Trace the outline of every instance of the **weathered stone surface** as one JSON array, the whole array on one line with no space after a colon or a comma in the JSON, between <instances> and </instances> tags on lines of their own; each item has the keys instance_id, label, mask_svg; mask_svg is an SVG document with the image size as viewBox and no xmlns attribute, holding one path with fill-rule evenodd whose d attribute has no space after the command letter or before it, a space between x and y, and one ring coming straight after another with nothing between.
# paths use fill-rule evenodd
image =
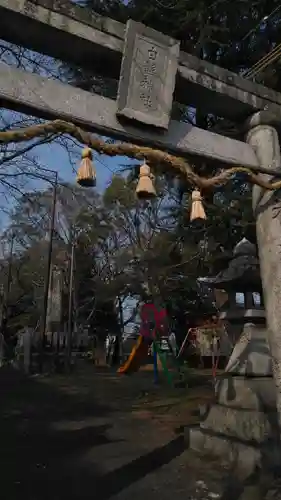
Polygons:
<instances>
[{"instance_id":1,"label":"weathered stone surface","mask_svg":"<svg viewBox=\"0 0 281 500\"><path fill-rule=\"evenodd\" d=\"M55 331L56 329L60 329L61 325L62 309L62 293L63 283L62 272L58 270L54 269L52 272L52 279L50 285L48 296L47 321L47 331Z\"/></svg>"},{"instance_id":2,"label":"weathered stone surface","mask_svg":"<svg viewBox=\"0 0 281 500\"><path fill-rule=\"evenodd\" d=\"M196 451L210 454L210 456L219 458L220 462L225 461L232 467L232 471L239 479L243 480L247 478L257 470L257 468L268 467L268 468L281 466L279 445L278 441L269 441L259 446L254 446L250 444L239 442L226 436L225 437L216 435L208 430L193 426L185 429L185 440L191 449Z\"/></svg>"},{"instance_id":3,"label":"weathered stone surface","mask_svg":"<svg viewBox=\"0 0 281 500\"><path fill-rule=\"evenodd\" d=\"M237 374L249 376L272 376L272 362L267 339L267 331L265 327L258 327L252 324L246 324L241 335L236 344L233 350L227 366L226 371L231 374Z\"/></svg>"},{"instance_id":4,"label":"weathered stone surface","mask_svg":"<svg viewBox=\"0 0 281 500\"><path fill-rule=\"evenodd\" d=\"M267 463L274 464L279 463L278 445L279 431L277 423L276 400L276 390L272 374L269 351L266 339L266 328L247 324L244 329L234 349L224 375L219 380L216 387L216 402L206 409L205 413L201 412L201 421L197 429L191 429L188 435L189 442L192 449L207 451L213 455L223 458L239 469L241 473L248 475L255 470L256 465L260 466L266 458Z\"/></svg>"},{"instance_id":5,"label":"weathered stone surface","mask_svg":"<svg viewBox=\"0 0 281 500\"><path fill-rule=\"evenodd\" d=\"M276 437L276 412L267 413L266 415L263 411L245 410L242 408L236 408L219 405L212 405L206 416L200 423L200 428L210 430L215 433L222 436L223 435L232 438L236 438L243 441L254 441L257 443L261 443L270 438ZM274 422L274 427L272 424Z\"/></svg>"},{"instance_id":6,"label":"weathered stone surface","mask_svg":"<svg viewBox=\"0 0 281 500\"><path fill-rule=\"evenodd\" d=\"M253 114L248 118L244 124L243 128L246 133L256 127L260 125L269 125L276 126L276 127L280 125L280 122L278 118L275 114L270 111L266 110L262 110ZM280 96L281 98L281 93Z\"/></svg>"},{"instance_id":7,"label":"weathered stone surface","mask_svg":"<svg viewBox=\"0 0 281 500\"><path fill-rule=\"evenodd\" d=\"M277 422L275 385L272 377L260 377L247 378L239 376L233 376L229 374L220 380L216 388L217 392L216 403L205 409L205 413L201 410L201 421L199 426L186 430L186 441L191 448L197 451L206 451L213 455L229 462L238 469L240 474L245 474L245 477L253 472L256 466L265 462L271 465L280 464L280 456L278 442L279 432Z\"/></svg>"},{"instance_id":8,"label":"weathered stone surface","mask_svg":"<svg viewBox=\"0 0 281 500\"><path fill-rule=\"evenodd\" d=\"M250 291L251 292L259 292L261 289L261 282L259 270L259 265L256 247L245 238L244 238L234 247L233 255L225 268L214 277L205 278L205 282L212 288L231 292L235 291L240 292Z\"/></svg>"},{"instance_id":9,"label":"weathered stone surface","mask_svg":"<svg viewBox=\"0 0 281 500\"><path fill-rule=\"evenodd\" d=\"M171 38L134 21L130 20L127 25L124 50L120 76L117 103L118 115L147 124L162 128L167 129L169 124L179 55L179 42Z\"/></svg>"},{"instance_id":10,"label":"weathered stone surface","mask_svg":"<svg viewBox=\"0 0 281 500\"><path fill-rule=\"evenodd\" d=\"M228 437L217 436L205 430L198 427L191 427L186 429L185 434L185 439L192 450L200 452L208 452L212 457L216 457L223 461L230 463L236 469L236 473L241 479L249 476L261 462L261 452L259 449L247 444L239 443L227 438Z\"/></svg>"},{"instance_id":11,"label":"weathered stone surface","mask_svg":"<svg viewBox=\"0 0 281 500\"><path fill-rule=\"evenodd\" d=\"M281 368L280 364L281 356L281 309L280 305L281 301L281 201L280 190L272 192L264 190L256 185L253 189L253 208L256 219L256 228L259 252L261 275L263 287L264 301L266 311L268 332L268 339L272 358L272 362L275 381L277 388L277 410L281 421ZM269 175L263 177L267 180L270 179L270 168L281 169L281 163L280 146L277 131L271 126L266 124L256 126L248 133L247 142L254 147L261 166L268 168ZM259 113L258 122L261 123L261 117Z\"/></svg>"},{"instance_id":12,"label":"weathered stone surface","mask_svg":"<svg viewBox=\"0 0 281 500\"><path fill-rule=\"evenodd\" d=\"M203 156L229 164L240 165L255 167L258 163L253 149L245 143L215 134L182 122L171 121L168 132L164 134L162 132L147 130L142 127L135 127L130 124L121 124L116 117L117 107L115 101L81 90L65 84L20 70L0 62L0 97L2 105L43 118L52 119L61 118L78 124L82 127L109 136L139 144L151 145L155 148L175 152L179 155L191 154Z\"/></svg>"},{"instance_id":13,"label":"weathered stone surface","mask_svg":"<svg viewBox=\"0 0 281 500\"><path fill-rule=\"evenodd\" d=\"M97 14L70 2L57 0L0 0L0 26L1 38L6 40L68 62L74 63L86 68L96 69L103 75L118 79L120 71L121 58L124 44L125 25L114 20ZM273 90L247 80L231 72L188 54L181 52L175 98L179 102L200 107L221 116L241 120L247 118L252 112L266 108L276 115L280 122L281 110L281 95Z\"/></svg>"},{"instance_id":14,"label":"weathered stone surface","mask_svg":"<svg viewBox=\"0 0 281 500\"><path fill-rule=\"evenodd\" d=\"M276 391L273 379L272 377L250 377L248 378L241 376L226 375L219 380L216 389L217 393L216 400L219 404L239 409L260 411L262 410L271 412L276 409Z\"/></svg>"},{"instance_id":15,"label":"weathered stone surface","mask_svg":"<svg viewBox=\"0 0 281 500\"><path fill-rule=\"evenodd\" d=\"M262 110L266 109L278 117L280 116L280 109L278 112L278 106L281 102L281 94L254 82L246 79L230 71L206 61L200 59L188 53L181 52L180 56L179 75L179 84L177 88L176 96L184 91L188 95L188 99L193 101L193 104L203 106L210 109L210 106L217 110L218 114L233 119L240 119L249 116L249 112L256 110Z\"/></svg>"},{"instance_id":16,"label":"weathered stone surface","mask_svg":"<svg viewBox=\"0 0 281 500\"><path fill-rule=\"evenodd\" d=\"M70 2L62 2L58 0L36 0L36 2L28 0L3 0L0 4L0 27L1 37L6 40L68 62L72 62L86 68L94 68L106 75L116 75L117 79L120 71L121 58L124 42L125 25L99 15Z\"/></svg>"}]
</instances>

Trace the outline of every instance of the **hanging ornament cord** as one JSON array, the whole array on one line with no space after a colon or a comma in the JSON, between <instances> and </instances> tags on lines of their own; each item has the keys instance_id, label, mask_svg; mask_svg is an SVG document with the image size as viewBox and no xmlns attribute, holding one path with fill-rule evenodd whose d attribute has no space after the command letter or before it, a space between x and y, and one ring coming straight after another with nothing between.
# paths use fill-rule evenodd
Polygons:
<instances>
[{"instance_id":1,"label":"hanging ornament cord","mask_svg":"<svg viewBox=\"0 0 281 500\"><path fill-rule=\"evenodd\" d=\"M49 137L56 134L67 134L96 151L96 152L110 156L127 156L141 161L145 157L152 164L157 165L161 165L161 174L168 170L174 169L175 173L183 175L187 182L198 187L198 189L212 189L225 184L231 180L234 174L243 173L247 174L247 182L257 185L264 189L271 190L278 190L281 186L280 173L280 169L271 169L270 174L280 180L271 182L266 180L261 176L256 174L269 174L268 169L261 166L249 167L239 166L225 169L214 176L210 178L202 177L195 173L190 163L185 159L170 154L166 152L145 146L138 146L133 144L123 143L113 144L104 142L101 138L94 135L84 130L72 123L61 120L55 120L50 122L6 131L0 131L0 144L16 143L28 141L38 137Z\"/></svg>"}]
</instances>

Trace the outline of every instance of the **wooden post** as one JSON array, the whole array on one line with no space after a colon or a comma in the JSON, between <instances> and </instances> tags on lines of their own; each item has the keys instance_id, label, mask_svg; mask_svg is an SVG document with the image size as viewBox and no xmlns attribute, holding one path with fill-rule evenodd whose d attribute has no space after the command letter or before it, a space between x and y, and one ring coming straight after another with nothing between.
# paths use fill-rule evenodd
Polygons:
<instances>
[{"instance_id":1,"label":"wooden post","mask_svg":"<svg viewBox=\"0 0 281 500\"><path fill-rule=\"evenodd\" d=\"M281 309L280 305L281 300L281 190L274 192L266 191L255 185L253 191L253 208L256 219L256 228L259 252L260 265L267 322L268 340L272 358L272 368L277 390L276 397L279 426L281 432ZM263 177L267 180L271 178L270 169L279 168L281 172L281 161L279 140L277 130L271 125L272 121L266 112L255 113L249 122L250 131L247 136L247 142L255 149L260 165L268 169L269 175Z\"/></svg>"}]
</instances>

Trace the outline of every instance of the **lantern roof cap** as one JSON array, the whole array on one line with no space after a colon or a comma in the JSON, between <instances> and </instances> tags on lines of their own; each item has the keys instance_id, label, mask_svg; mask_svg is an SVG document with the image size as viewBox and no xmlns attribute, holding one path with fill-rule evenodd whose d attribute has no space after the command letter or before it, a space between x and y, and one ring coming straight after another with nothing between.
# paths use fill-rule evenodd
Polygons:
<instances>
[{"instance_id":1,"label":"lantern roof cap","mask_svg":"<svg viewBox=\"0 0 281 500\"><path fill-rule=\"evenodd\" d=\"M257 253L256 246L247 239L244 237L243 239L238 242L234 248L233 253L233 258L237 257L241 255L248 255L257 256Z\"/></svg>"},{"instance_id":2,"label":"lantern roof cap","mask_svg":"<svg viewBox=\"0 0 281 500\"><path fill-rule=\"evenodd\" d=\"M216 277L209 278L206 282L210 288L221 289L228 291L244 292L245 291L261 291L261 281L259 269L259 263L257 255L256 247L245 238L243 238L235 247L233 253L233 257L229 260L227 268L218 273Z\"/></svg>"}]
</instances>

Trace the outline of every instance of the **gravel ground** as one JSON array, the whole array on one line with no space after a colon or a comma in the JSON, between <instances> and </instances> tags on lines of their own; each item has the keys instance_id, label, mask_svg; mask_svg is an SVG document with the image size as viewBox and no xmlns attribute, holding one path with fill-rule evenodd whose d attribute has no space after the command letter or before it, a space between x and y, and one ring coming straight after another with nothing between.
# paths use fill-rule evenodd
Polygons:
<instances>
[{"instance_id":1,"label":"gravel ground","mask_svg":"<svg viewBox=\"0 0 281 500\"><path fill-rule=\"evenodd\" d=\"M197 455L186 449L180 431L181 425L195 422L194 411L199 402L209 400L213 392L206 381L189 389L173 390L163 387L157 390L153 386L151 373L139 373L129 377L123 377L108 371L98 371L84 363L76 373L68 376L42 376L26 378L8 368L0 370L0 393L1 397L0 420L1 491L5 500L76 500L91 499L137 500L145 498L149 500L184 500L236 499L227 467L206 457Z\"/></svg>"}]
</instances>

